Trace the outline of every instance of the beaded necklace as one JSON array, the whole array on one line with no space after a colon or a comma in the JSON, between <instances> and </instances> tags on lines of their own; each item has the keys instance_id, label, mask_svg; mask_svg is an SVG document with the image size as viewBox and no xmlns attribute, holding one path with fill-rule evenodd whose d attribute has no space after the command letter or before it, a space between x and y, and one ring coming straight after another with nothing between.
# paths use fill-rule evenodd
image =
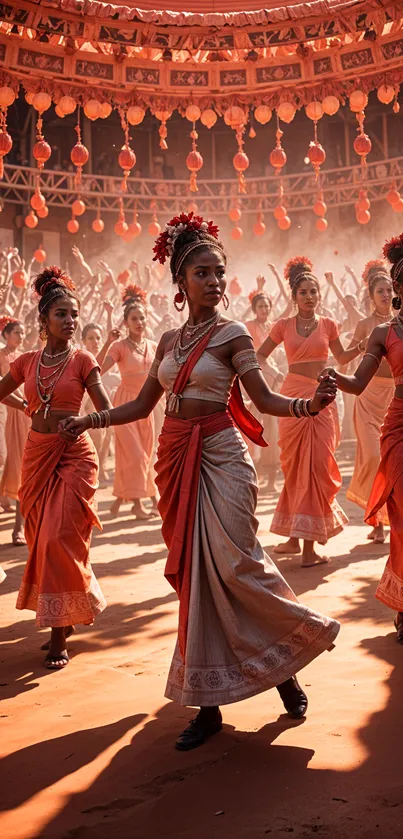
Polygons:
<instances>
[{"instance_id":1,"label":"beaded necklace","mask_svg":"<svg viewBox=\"0 0 403 839\"><path fill-rule=\"evenodd\" d=\"M217 323L220 317L219 313L217 313L213 318L206 322L207 324L197 336L190 341L185 347L182 343L182 339L186 328L186 322L184 325L178 332L173 348L173 355L177 364L181 366L186 363L188 357L194 348L202 339Z\"/></svg>"},{"instance_id":2,"label":"beaded necklace","mask_svg":"<svg viewBox=\"0 0 403 839\"><path fill-rule=\"evenodd\" d=\"M42 350L39 357L36 372L36 383L37 395L41 403L35 413L39 413L44 406L44 418L47 418L51 411L51 402L55 388L63 373L68 363L74 354L74 350L70 347L67 357L58 362L54 365L44 365L43 360L44 351ZM52 368L52 372L48 375L41 374L40 367L47 369ZM47 383L49 379L53 380Z\"/></svg>"}]
</instances>

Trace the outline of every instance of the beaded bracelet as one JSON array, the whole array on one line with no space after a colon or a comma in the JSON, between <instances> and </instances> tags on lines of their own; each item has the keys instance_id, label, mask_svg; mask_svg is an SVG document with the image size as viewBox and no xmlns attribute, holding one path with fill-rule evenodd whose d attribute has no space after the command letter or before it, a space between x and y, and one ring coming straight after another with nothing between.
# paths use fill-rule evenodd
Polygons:
<instances>
[{"instance_id":1,"label":"beaded bracelet","mask_svg":"<svg viewBox=\"0 0 403 839\"><path fill-rule=\"evenodd\" d=\"M289 404L289 411L290 415L294 418L301 418L305 417L307 418L317 416L319 412L311 412L310 408L311 400L306 400L301 398L297 398L292 400Z\"/></svg>"},{"instance_id":2,"label":"beaded bracelet","mask_svg":"<svg viewBox=\"0 0 403 839\"><path fill-rule=\"evenodd\" d=\"M99 429L108 428L110 425L110 415L109 410L103 410L99 412L94 412L89 415L91 422L91 429Z\"/></svg>"}]
</instances>

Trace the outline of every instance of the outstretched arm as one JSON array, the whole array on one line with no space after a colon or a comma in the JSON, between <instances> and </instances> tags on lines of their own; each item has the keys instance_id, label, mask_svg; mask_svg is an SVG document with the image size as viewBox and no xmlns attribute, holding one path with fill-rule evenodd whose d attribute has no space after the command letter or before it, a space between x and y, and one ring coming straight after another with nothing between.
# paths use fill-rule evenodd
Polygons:
<instances>
[{"instance_id":1,"label":"outstretched arm","mask_svg":"<svg viewBox=\"0 0 403 839\"><path fill-rule=\"evenodd\" d=\"M362 314L359 310L349 298L344 296L341 290L336 283L334 276L332 272L326 272L325 277L329 285L333 290L337 298L341 302L345 309L349 317L356 323L362 318Z\"/></svg>"},{"instance_id":2,"label":"outstretched arm","mask_svg":"<svg viewBox=\"0 0 403 839\"><path fill-rule=\"evenodd\" d=\"M379 368L380 363L386 352L385 342L388 328L388 326L382 325L374 329L369 339L366 352L359 366L353 375L346 375L336 372L336 383L338 388L344 392L356 395L360 395L369 383ZM328 367L322 372L321 376L334 374L333 368Z\"/></svg>"}]
</instances>

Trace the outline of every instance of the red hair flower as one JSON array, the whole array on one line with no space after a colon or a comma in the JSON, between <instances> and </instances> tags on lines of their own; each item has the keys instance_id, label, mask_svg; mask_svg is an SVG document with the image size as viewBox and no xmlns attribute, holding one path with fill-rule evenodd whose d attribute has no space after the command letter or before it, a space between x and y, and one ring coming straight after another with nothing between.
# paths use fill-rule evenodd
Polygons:
<instances>
[{"instance_id":1,"label":"red hair flower","mask_svg":"<svg viewBox=\"0 0 403 839\"><path fill-rule=\"evenodd\" d=\"M375 269L379 272L386 273L387 270L384 261L381 259L375 259L367 262L363 270L362 277L364 284L368 285L369 278L370 272Z\"/></svg>"},{"instance_id":2,"label":"red hair flower","mask_svg":"<svg viewBox=\"0 0 403 839\"><path fill-rule=\"evenodd\" d=\"M4 315L0 317L0 333L2 333L6 326L7 326L12 323L15 324L19 323L18 319L14 318L14 317L6 315Z\"/></svg>"},{"instance_id":3,"label":"red hair flower","mask_svg":"<svg viewBox=\"0 0 403 839\"><path fill-rule=\"evenodd\" d=\"M295 267L301 267L301 272L306 271L311 272L313 268L313 263L308 257L304 256L295 256L288 261L284 269L284 275L287 280L290 281L290 271Z\"/></svg>"},{"instance_id":4,"label":"red hair flower","mask_svg":"<svg viewBox=\"0 0 403 839\"><path fill-rule=\"evenodd\" d=\"M172 255L176 240L180 234L187 230L198 231L202 231L217 239L219 230L217 226L211 221L205 222L201 216L195 216L192 211L188 214L182 213L178 216L175 216L166 226L164 230L157 239L153 250L154 254L153 261L158 261L163 265Z\"/></svg>"},{"instance_id":5,"label":"red hair flower","mask_svg":"<svg viewBox=\"0 0 403 839\"><path fill-rule=\"evenodd\" d=\"M398 236L393 237L388 241L385 244L383 248L383 256L391 262L393 262L396 260L391 259L391 253L395 248L399 248L399 249L403 248L403 233Z\"/></svg>"},{"instance_id":6,"label":"red hair flower","mask_svg":"<svg viewBox=\"0 0 403 839\"><path fill-rule=\"evenodd\" d=\"M130 299L137 298L146 303L147 296L147 292L138 285L134 284L130 284L132 285L127 285L122 293L122 301L124 302Z\"/></svg>"}]
</instances>

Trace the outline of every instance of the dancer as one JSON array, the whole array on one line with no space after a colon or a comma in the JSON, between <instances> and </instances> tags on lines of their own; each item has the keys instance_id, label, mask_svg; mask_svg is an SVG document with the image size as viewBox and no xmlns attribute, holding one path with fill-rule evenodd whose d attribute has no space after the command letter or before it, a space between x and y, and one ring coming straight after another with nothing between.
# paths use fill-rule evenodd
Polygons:
<instances>
[{"instance_id":1,"label":"dancer","mask_svg":"<svg viewBox=\"0 0 403 839\"><path fill-rule=\"evenodd\" d=\"M152 461L154 446L154 421L151 415L135 423L116 429L115 434L115 475L113 495L117 497L111 508L112 515L117 515L123 499L133 501L132 511L137 519L146 519L157 512L156 488L154 483ZM98 357L98 361L102 364L101 370L102 376L117 362L122 379L114 398L114 407L136 399L146 379L155 355L156 344L144 337L147 326L147 317L145 309L139 298L138 287L128 285L123 293L124 323L127 329L127 336L122 340L109 344L110 337ZM143 506L142 499L149 497L152 502L152 507L149 511Z\"/></svg>"},{"instance_id":2,"label":"dancer","mask_svg":"<svg viewBox=\"0 0 403 839\"><path fill-rule=\"evenodd\" d=\"M257 470L260 478L266 479L266 488L268 492L276 491L276 477L279 460L277 443L278 435L278 424L277 418L267 415L258 415L258 419L263 423L264 437L269 446L261 450ZM255 315L255 319L246 321L245 324L252 338L254 348L256 352L268 336L273 325L270 317L272 310L272 301L265 292L257 290L249 295L252 311ZM273 391L277 392L284 377L275 363L266 364L264 373L266 382Z\"/></svg>"},{"instance_id":3,"label":"dancer","mask_svg":"<svg viewBox=\"0 0 403 839\"><path fill-rule=\"evenodd\" d=\"M109 478L106 468L106 461L108 454L111 439L110 434L110 429L103 429L91 429L89 433L94 444L97 452L99 463L99 478L100 484L105 484ZM102 342L102 332L101 327L94 323L87 323L82 330L81 338L84 348L96 358L101 350ZM91 397L88 393L84 398L82 406L82 413L85 414L91 410ZM109 399L111 395L109 390L104 381L103 385ZM119 337L119 330L113 330L113 336Z\"/></svg>"},{"instance_id":4,"label":"dancer","mask_svg":"<svg viewBox=\"0 0 403 839\"><path fill-rule=\"evenodd\" d=\"M387 409L393 397L394 384L390 367L386 360L382 359L379 368L365 390L354 401L354 427L357 440L354 471L347 493L347 498L366 510L369 497L380 460L380 444L381 430ZM368 262L364 269L362 277L371 301L373 310L370 316L360 320L350 343L350 348L358 344L364 348L368 338L376 326L390 321L393 316L391 305L393 291L391 280L383 260L378 259ZM383 543L385 539L384 525L388 524L387 508L385 504L375 515L375 526L367 537L377 543Z\"/></svg>"},{"instance_id":5,"label":"dancer","mask_svg":"<svg viewBox=\"0 0 403 839\"><path fill-rule=\"evenodd\" d=\"M167 411L158 451L157 484L161 494L159 507L163 521L162 531L169 550L165 574L179 595L179 636L167 683L166 696L183 705L199 705L201 711L177 741L177 749L186 750L200 745L223 726L219 705L232 703L277 686L286 708L293 718L301 718L307 710L307 698L293 674L331 646L339 630L338 623L301 605L273 562L266 556L256 537L257 478L245 444L231 417L256 442L263 444L259 422L244 409L236 376L241 377L244 388L260 412L281 416L294 412L295 416L315 415L335 398L334 381L324 378L311 400L291 399L270 392L259 369L251 338L243 324L223 319L217 308L225 299L227 256L217 236L218 228L191 213L172 220L155 245L156 256L163 263L169 255L171 271L177 290L175 305L183 310L187 301L190 315L182 327L163 334L149 376L137 399L108 412L112 426L138 421L149 415L165 390L167 397ZM74 439L93 424L91 417L73 417L60 423L60 433L67 439Z\"/></svg>"},{"instance_id":6,"label":"dancer","mask_svg":"<svg viewBox=\"0 0 403 839\"><path fill-rule=\"evenodd\" d=\"M280 460L285 479L285 483L272 521L271 532L288 537L288 541L274 548L276 554L294 555L300 553L300 538L303 542L301 565L306 568L329 561L315 552L315 541L324 544L344 528L347 518L336 500L336 495L341 486L341 476L334 455L339 439L339 425L336 404L332 403L324 410L316 421L306 418L300 422L291 417L279 419L279 434ZM320 289L318 280L312 272L312 263L308 258L297 256L286 264L285 273L297 311L296 316L278 320L273 326L269 336L257 353L262 365L283 340L290 368L280 392L285 396L294 397L302 393L305 398L312 398L315 391L317 377L330 351L339 363L346 363L360 354L358 347L345 352L340 341L336 322L326 317L319 317L314 313L320 301Z\"/></svg>"},{"instance_id":7,"label":"dancer","mask_svg":"<svg viewBox=\"0 0 403 839\"><path fill-rule=\"evenodd\" d=\"M7 452L5 464L0 485L0 496L4 499L11 499L16 501L16 508L14 528L12 534L12 543L16 546L26 545L24 534L24 524L21 514L18 496L21 480L21 468L24 449L30 425L29 418L24 414L23 405L20 401L19 408L7 406L7 416L5 430L5 439ZM0 320L1 337L6 341L6 346L0 350L0 374L2 378L10 371L10 363L18 357L20 348L24 340L25 332L23 324L15 318L4 315Z\"/></svg>"},{"instance_id":8,"label":"dancer","mask_svg":"<svg viewBox=\"0 0 403 839\"><path fill-rule=\"evenodd\" d=\"M107 409L111 405L104 391L97 362L89 353L74 348L72 341L78 321L79 303L74 292L74 285L60 268L53 267L43 270L32 285L40 297L38 308L42 337L46 343L43 350L24 353L11 363L9 372L0 382L0 398L1 402L24 383L28 409L32 424L23 456L21 489L19 495L29 555L17 601L17 609L30 609L36 612L36 625L52 627L48 656L45 660L48 669L61 669L69 662L65 639L75 623L90 624L106 604L89 562L89 549L92 527L100 525L94 506L94 497L97 484L97 460L94 446L87 434L68 446L57 433L59 421L73 412L79 412L84 393L87 389L97 410Z\"/></svg>"},{"instance_id":9,"label":"dancer","mask_svg":"<svg viewBox=\"0 0 403 839\"><path fill-rule=\"evenodd\" d=\"M377 527L377 516L386 503L390 526L390 554L375 596L382 602L397 612L395 620L398 642L403 644L403 536L402 519L403 497L403 292L403 233L385 244L384 255L391 264L391 275L395 296L392 301L392 307L398 311L391 322L376 326L370 336L362 362L353 375L348 376L336 373L337 383L341 390L359 396L372 381L379 369L383 358L389 363L395 386L394 396L388 408L383 426L380 446L381 460L370 495L365 516L365 520L373 527ZM321 374L326 377L332 368L325 368Z\"/></svg>"}]
</instances>

